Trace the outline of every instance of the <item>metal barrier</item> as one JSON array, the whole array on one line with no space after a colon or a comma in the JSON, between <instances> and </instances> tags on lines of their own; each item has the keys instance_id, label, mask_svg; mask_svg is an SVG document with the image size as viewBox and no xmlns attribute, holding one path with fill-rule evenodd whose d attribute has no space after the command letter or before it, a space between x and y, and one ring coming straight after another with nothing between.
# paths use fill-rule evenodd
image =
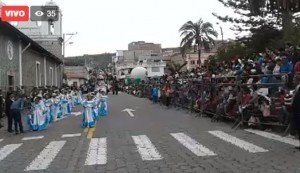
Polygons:
<instances>
[{"instance_id":1,"label":"metal barrier","mask_svg":"<svg viewBox=\"0 0 300 173\"><path fill-rule=\"evenodd\" d=\"M289 119L291 116L281 115L281 111L274 111L274 105L277 98L277 92L279 87L286 88L288 78L286 74L281 74L279 75L260 75L238 76L230 76L211 78L203 77L200 79L182 79L183 83L179 84L178 83L172 84L173 91L171 105L177 108L181 108L189 110L191 112L197 113L197 116L208 116L212 118L212 121L217 121L221 119L226 119L234 121L232 128L236 129L242 125L253 126L278 126L286 128L285 132L287 132L290 126L290 119L284 122L280 119ZM142 93L139 97L151 98L150 92L153 85L158 86L162 91L163 85L161 84L144 84L140 85L131 86L129 93L134 90L138 93ZM256 83L265 78L267 83ZM164 94L161 94L161 103L164 103ZM262 93L268 89L268 94ZM277 78L277 82L272 80ZM251 84L249 81L256 82Z\"/></svg>"}]
</instances>

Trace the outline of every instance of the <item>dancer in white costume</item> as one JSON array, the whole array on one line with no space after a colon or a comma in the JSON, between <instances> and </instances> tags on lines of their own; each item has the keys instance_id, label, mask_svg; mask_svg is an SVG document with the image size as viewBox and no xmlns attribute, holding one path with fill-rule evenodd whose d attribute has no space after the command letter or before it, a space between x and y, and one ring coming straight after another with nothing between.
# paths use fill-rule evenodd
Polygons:
<instances>
[{"instance_id":1,"label":"dancer in white costume","mask_svg":"<svg viewBox=\"0 0 300 173\"><path fill-rule=\"evenodd\" d=\"M47 117L47 111L45 106L41 98L42 97L37 97L34 99L34 103L32 105L32 112L29 116L28 114L28 121L27 121L29 126L31 130L36 131L45 130L48 126L49 121Z\"/></svg>"},{"instance_id":2,"label":"dancer in white costume","mask_svg":"<svg viewBox=\"0 0 300 173\"><path fill-rule=\"evenodd\" d=\"M91 128L95 127L96 121L96 111L95 113L94 108L96 105L95 100L93 98L92 94L88 94L87 96L87 100L85 100L82 102L83 108L84 106L83 116L83 120L82 127L85 128Z\"/></svg>"},{"instance_id":3,"label":"dancer in white costume","mask_svg":"<svg viewBox=\"0 0 300 173\"><path fill-rule=\"evenodd\" d=\"M100 99L99 99L98 114L100 116L107 116L108 114L108 98L106 94L106 90L102 89L104 90L101 90Z\"/></svg>"}]
</instances>

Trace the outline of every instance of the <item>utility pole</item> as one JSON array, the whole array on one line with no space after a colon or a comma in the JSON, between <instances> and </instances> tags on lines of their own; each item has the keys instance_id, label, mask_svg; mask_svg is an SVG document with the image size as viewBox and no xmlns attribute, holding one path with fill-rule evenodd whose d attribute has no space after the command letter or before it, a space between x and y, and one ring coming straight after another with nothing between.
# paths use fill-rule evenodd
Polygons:
<instances>
[{"instance_id":1,"label":"utility pole","mask_svg":"<svg viewBox=\"0 0 300 173\"><path fill-rule=\"evenodd\" d=\"M222 39L222 43L224 43L224 35L222 26L217 22L216 24L220 26L220 28Z\"/></svg>"},{"instance_id":2,"label":"utility pole","mask_svg":"<svg viewBox=\"0 0 300 173\"><path fill-rule=\"evenodd\" d=\"M75 33L64 33L63 36L63 58L65 58L66 45L67 46L69 44L73 44L73 42L69 42L69 41L73 36L79 34L77 32ZM71 36L69 37L66 41L66 36Z\"/></svg>"}]
</instances>

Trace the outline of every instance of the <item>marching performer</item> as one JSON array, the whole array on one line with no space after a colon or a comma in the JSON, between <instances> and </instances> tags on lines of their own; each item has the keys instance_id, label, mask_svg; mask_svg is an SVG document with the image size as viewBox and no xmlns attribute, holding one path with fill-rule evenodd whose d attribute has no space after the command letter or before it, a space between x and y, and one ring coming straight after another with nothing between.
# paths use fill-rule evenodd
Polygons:
<instances>
[{"instance_id":1,"label":"marching performer","mask_svg":"<svg viewBox=\"0 0 300 173\"><path fill-rule=\"evenodd\" d=\"M105 96L106 92L106 91L102 89L101 92L100 98L99 101L98 115L101 116L107 116L108 114L108 106L107 101L108 103L108 98L106 94Z\"/></svg>"},{"instance_id":2,"label":"marching performer","mask_svg":"<svg viewBox=\"0 0 300 173\"><path fill-rule=\"evenodd\" d=\"M82 100L82 95L81 91L77 89L76 93L74 94L76 94L75 105L80 105Z\"/></svg>"},{"instance_id":3,"label":"marching performer","mask_svg":"<svg viewBox=\"0 0 300 173\"><path fill-rule=\"evenodd\" d=\"M49 93L46 93L44 97L45 99L44 104L45 102L46 111L47 111L46 115L49 121L49 123L52 123L54 120L53 112L54 114L52 107L53 103L53 99L50 97Z\"/></svg>"},{"instance_id":4,"label":"marching performer","mask_svg":"<svg viewBox=\"0 0 300 173\"><path fill-rule=\"evenodd\" d=\"M87 95L87 100L84 100L82 104L84 108L83 115L83 122L82 127L85 128L92 128L94 127L96 123L95 121L96 115L96 111L95 113L94 108L96 104L94 100L93 101L93 96L91 94L91 93Z\"/></svg>"},{"instance_id":5,"label":"marching performer","mask_svg":"<svg viewBox=\"0 0 300 173\"><path fill-rule=\"evenodd\" d=\"M71 113L69 101L67 97L67 93L64 89L63 94L61 97L61 102L62 112L62 116L64 116Z\"/></svg>"},{"instance_id":6,"label":"marching performer","mask_svg":"<svg viewBox=\"0 0 300 173\"><path fill-rule=\"evenodd\" d=\"M32 112L29 116L28 114L28 119L27 121L29 126L31 130L36 131L38 131L46 129L48 125L48 121L49 121L46 115L47 112L44 104L41 99L41 97L36 97L35 99L34 97L34 102L32 106Z\"/></svg>"},{"instance_id":7,"label":"marching performer","mask_svg":"<svg viewBox=\"0 0 300 173\"><path fill-rule=\"evenodd\" d=\"M61 104L60 104L61 102L59 94L59 90L58 92L57 90L55 94L53 94L54 103L52 107L53 111L54 109L53 113L54 121L57 121L57 119L62 118Z\"/></svg>"}]
</instances>

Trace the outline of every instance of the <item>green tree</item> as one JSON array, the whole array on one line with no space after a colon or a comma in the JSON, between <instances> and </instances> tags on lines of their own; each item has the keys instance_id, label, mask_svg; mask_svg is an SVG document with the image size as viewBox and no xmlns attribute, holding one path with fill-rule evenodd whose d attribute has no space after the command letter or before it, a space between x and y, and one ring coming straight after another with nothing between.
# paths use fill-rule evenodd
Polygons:
<instances>
[{"instance_id":1,"label":"green tree","mask_svg":"<svg viewBox=\"0 0 300 173\"><path fill-rule=\"evenodd\" d=\"M195 23L191 21L186 22L179 30L181 33L182 40L180 46L181 44L182 49L185 52L191 49L193 45L194 46L197 47L198 55L198 61L200 65L201 63L201 48L203 47L208 48L210 44L214 44L214 40L213 37L217 37L219 35L218 34L214 29L212 24L208 22L203 22L203 20L201 19Z\"/></svg>"},{"instance_id":2,"label":"green tree","mask_svg":"<svg viewBox=\"0 0 300 173\"><path fill-rule=\"evenodd\" d=\"M257 29L263 26L273 27L279 29L283 29L283 38L287 41L292 37L294 25L294 19L297 19L296 12L300 12L300 0L217 0L221 3L226 7L230 8L234 10L235 16L224 16L213 13L213 15L224 22L230 22L234 24L232 29L240 32L247 31L251 31L252 28Z\"/></svg>"}]
</instances>

